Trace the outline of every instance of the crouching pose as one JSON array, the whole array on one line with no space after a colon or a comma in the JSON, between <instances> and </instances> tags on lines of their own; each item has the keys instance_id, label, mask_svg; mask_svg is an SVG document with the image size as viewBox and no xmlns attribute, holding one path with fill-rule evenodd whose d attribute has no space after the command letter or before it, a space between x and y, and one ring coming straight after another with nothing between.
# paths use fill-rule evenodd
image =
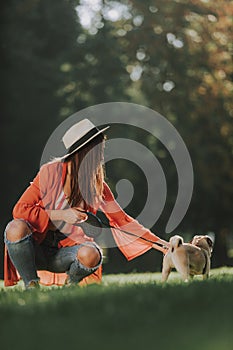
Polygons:
<instances>
[{"instance_id":1,"label":"crouching pose","mask_svg":"<svg viewBox=\"0 0 233 350\"><path fill-rule=\"evenodd\" d=\"M88 219L85 210L94 213L99 209L103 211L109 220L110 224L116 228L112 230L113 236L119 248L129 261L153 248L153 244L134 237L127 236L120 232L117 227L130 231L139 236L161 244L166 247L168 243L153 234L124 212L115 200L111 191L104 181L103 162L104 142L105 138L103 132L108 128L98 129L87 118L71 126L63 136L63 143L67 150L66 155L42 166L38 174L16 204L13 210L13 219L7 226L5 232L5 253L4 276L6 286L15 285L21 277L27 289L36 286L41 283L46 285L83 282L82 283L100 282L101 278L102 253L100 248L88 234L78 224Z\"/></svg>"}]
</instances>

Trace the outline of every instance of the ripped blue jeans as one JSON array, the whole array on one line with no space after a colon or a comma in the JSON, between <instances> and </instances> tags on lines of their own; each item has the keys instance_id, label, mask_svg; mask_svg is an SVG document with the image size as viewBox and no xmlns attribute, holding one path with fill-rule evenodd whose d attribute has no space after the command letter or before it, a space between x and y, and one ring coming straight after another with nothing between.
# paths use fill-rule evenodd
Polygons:
<instances>
[{"instance_id":1,"label":"ripped blue jeans","mask_svg":"<svg viewBox=\"0 0 233 350\"><path fill-rule=\"evenodd\" d=\"M9 255L14 265L15 266L24 282L26 288L28 287L31 281L39 281L39 278L37 274L37 270L46 270L51 272L62 273L66 272L68 275L68 281L71 283L78 283L85 277L96 271L102 263L103 258L101 250L97 244L93 242L85 242L81 244L69 247L58 248L58 243L63 234L58 231L48 231L46 238L40 245L34 239L32 233L18 241L14 242L9 241L6 236L7 226L6 228L4 236ZM77 258L78 251L81 247L86 245L94 247L97 249L100 255L100 260L97 266L90 268L83 265Z\"/></svg>"}]
</instances>

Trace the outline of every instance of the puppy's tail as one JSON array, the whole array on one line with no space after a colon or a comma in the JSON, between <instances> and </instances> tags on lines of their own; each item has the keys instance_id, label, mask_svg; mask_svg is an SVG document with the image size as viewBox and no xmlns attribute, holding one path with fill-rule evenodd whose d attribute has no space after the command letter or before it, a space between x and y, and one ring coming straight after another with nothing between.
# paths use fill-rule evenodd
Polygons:
<instances>
[{"instance_id":1,"label":"puppy's tail","mask_svg":"<svg viewBox=\"0 0 233 350\"><path fill-rule=\"evenodd\" d=\"M170 242L171 252L174 252L175 249L179 247L183 244L183 238L177 235L175 236L174 236Z\"/></svg>"}]
</instances>

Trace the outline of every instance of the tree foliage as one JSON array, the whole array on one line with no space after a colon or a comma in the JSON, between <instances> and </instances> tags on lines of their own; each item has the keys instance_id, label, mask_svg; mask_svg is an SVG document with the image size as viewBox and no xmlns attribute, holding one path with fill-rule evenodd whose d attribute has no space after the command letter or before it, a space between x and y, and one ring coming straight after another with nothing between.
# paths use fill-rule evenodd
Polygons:
<instances>
[{"instance_id":1,"label":"tree foliage","mask_svg":"<svg viewBox=\"0 0 233 350\"><path fill-rule=\"evenodd\" d=\"M135 13L134 17L141 16L142 25L128 33L131 45L130 49L132 64L137 64L134 56L139 52L144 52L144 57L140 63L144 69L141 79L141 90L145 95L151 107L158 110L175 124L185 141L191 154L194 167L195 181L195 187L191 206L182 226L192 231L197 229L197 232L212 231L216 233L216 243L220 245L224 242L226 234L230 235L232 228L231 212L233 193L232 155L233 151L232 125L232 94L233 90L232 77L232 1L217 2L213 1L156 1L156 7L151 6L149 1L132 1ZM220 258L227 263L226 255Z\"/></svg>"}]
</instances>

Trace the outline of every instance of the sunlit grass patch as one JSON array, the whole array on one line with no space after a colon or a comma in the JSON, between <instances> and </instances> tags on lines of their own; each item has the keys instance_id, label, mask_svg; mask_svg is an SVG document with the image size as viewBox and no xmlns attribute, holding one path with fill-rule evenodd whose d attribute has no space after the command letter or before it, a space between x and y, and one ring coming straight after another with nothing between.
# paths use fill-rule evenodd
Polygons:
<instances>
[{"instance_id":1,"label":"sunlit grass patch","mask_svg":"<svg viewBox=\"0 0 233 350\"><path fill-rule=\"evenodd\" d=\"M198 277L187 283L182 282L178 274L173 271L166 284L161 283L161 273L141 273L108 275L104 276L102 284L83 287L74 286L68 287L42 287L38 290L24 291L22 284L11 288L5 288L1 284L0 297L0 332L2 349L7 350L17 348L38 350L44 348L60 350L69 347L74 347L87 349L94 347L101 350L137 349L154 347L158 349L220 350L230 350L233 342L232 326L233 322L233 268L222 268L211 271L210 279L204 282Z\"/></svg>"}]
</instances>

